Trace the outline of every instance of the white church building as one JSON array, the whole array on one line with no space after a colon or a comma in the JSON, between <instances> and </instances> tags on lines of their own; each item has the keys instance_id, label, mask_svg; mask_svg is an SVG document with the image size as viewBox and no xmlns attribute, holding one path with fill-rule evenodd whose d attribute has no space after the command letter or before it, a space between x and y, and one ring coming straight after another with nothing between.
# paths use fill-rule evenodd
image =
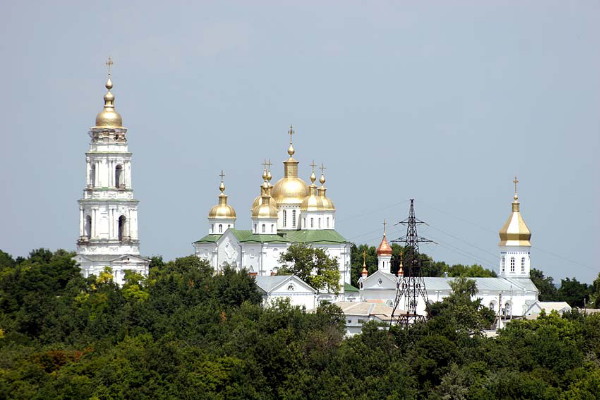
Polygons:
<instances>
[{"instance_id":1,"label":"white church building","mask_svg":"<svg viewBox=\"0 0 600 400\"><path fill-rule=\"evenodd\" d=\"M474 298L480 298L483 305L493 310L500 316L505 319L525 316L527 312L538 300L538 290L530 279L530 267L531 233L520 213L520 205L516 189L517 181L515 177L515 191L511 214L500 230L498 277L469 278L475 280L478 291ZM365 267L358 282L361 301L384 303L389 306L393 306L396 296L396 289L399 282L404 278L401 264L397 275L390 273L390 265L392 250L384 232L383 238L377 250L378 260L378 270L369 276ZM447 277L423 277L428 302L437 302L450 295L452 291L450 284L455 278ZM418 314L425 315L425 303L421 298L416 308ZM398 308L403 310L405 302L403 297L399 302Z\"/></svg>"},{"instance_id":2,"label":"white church building","mask_svg":"<svg viewBox=\"0 0 600 400\"><path fill-rule=\"evenodd\" d=\"M79 236L75 260L78 262L85 277L91 274L98 275L108 266L112 269L115 283L122 284L126 269L145 275L148 273L149 260L139 255L138 223L137 214L139 201L134 198L132 183L132 154L128 149L126 128L122 126L122 117L114 108L114 96L110 91L113 86L110 76L105 84L107 91L104 97L104 109L96 116L96 125L89 130L91 140L89 149L86 155L86 183L82 197L79 201ZM109 58L109 68L112 63Z\"/></svg>"},{"instance_id":3,"label":"white church building","mask_svg":"<svg viewBox=\"0 0 600 400\"><path fill-rule=\"evenodd\" d=\"M350 243L335 230L335 207L331 199L327 197L323 169L319 182L322 186L317 186L313 162L309 185L298 176L298 161L293 158L295 151L292 141L294 130L290 126L290 144L288 150L289 157L283 163L283 177L271 185L272 174L266 162L259 196L255 198L251 205L250 221L251 229L247 230L238 229L236 225L237 216L233 207L229 205L222 174L218 204L211 208L208 214L208 234L193 243L196 255L201 259L207 260L217 272L227 265L240 269L244 268L251 274L257 276L270 276L276 274L280 265L279 258L291 244L299 243L325 249L328 255L337 259L339 267L341 294L350 282ZM321 294L320 299L323 300L328 296ZM335 296L329 296L328 300L335 300Z\"/></svg>"}]
</instances>

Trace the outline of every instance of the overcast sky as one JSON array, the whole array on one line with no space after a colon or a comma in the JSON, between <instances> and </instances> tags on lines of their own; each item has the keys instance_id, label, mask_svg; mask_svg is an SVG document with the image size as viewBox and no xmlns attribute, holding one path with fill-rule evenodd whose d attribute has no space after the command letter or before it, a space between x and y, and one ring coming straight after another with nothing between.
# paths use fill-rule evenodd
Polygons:
<instances>
[{"instance_id":1,"label":"overcast sky","mask_svg":"<svg viewBox=\"0 0 600 400\"><path fill-rule=\"evenodd\" d=\"M129 1L78 1L4 1L0 7L0 70L3 81L0 108L2 143L0 147L0 249L17 256L39 247L74 249L79 230L77 202L85 185L85 154L90 142L87 134L103 104L106 57L114 58L113 77L116 108L122 115L133 157L133 182L136 198L140 200L139 223L142 255L170 258L192 254L192 242L208 233L207 212L217 201L220 169L226 172L227 194L238 215L237 228L250 228L250 204L259 193L263 158L273 161L274 182L281 177L288 144L287 129L291 122L296 127L295 146L301 177L308 181L311 161L326 164L328 194L337 207L337 230L351 242L378 245L386 218L390 239L404 235L403 227L391 225L407 217L410 198L415 198L417 217L427 222L418 233L439 243L420 247L437 260L467 264L477 263L498 270L498 231L510 214L514 175L518 175L522 214L532 233L532 264L557 280L569 276L590 283L599 274L600 184L600 3L596 1L281 1L277 2Z\"/></svg>"}]
</instances>

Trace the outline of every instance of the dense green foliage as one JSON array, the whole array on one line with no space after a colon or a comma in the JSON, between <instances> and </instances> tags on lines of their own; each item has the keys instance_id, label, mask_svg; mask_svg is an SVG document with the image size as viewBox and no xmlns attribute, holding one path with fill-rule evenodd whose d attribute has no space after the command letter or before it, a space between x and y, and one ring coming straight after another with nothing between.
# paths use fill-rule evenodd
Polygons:
<instances>
[{"instance_id":1,"label":"dense green foliage","mask_svg":"<svg viewBox=\"0 0 600 400\"><path fill-rule=\"evenodd\" d=\"M486 338L480 331L493 321L493 314L469 296L476 288L471 280L460 278L453 282L454 294L430 307L431 319L407 331L394 327L389 330L372 322L366 324L362 334L344 340L344 317L339 308L326 304L311 314L283 302L272 308L263 308L252 277L229 269L216 276L207 264L192 256L165 263L160 257L154 257L149 278L130 273L121 289L113 283L110 270L84 280L68 252L36 250L26 259L15 260L4 252L0 257L0 399L366 399L598 399L600 394L600 315L587 316L574 312L562 318L554 314L531 321L513 321L494 338Z\"/></svg>"},{"instance_id":2,"label":"dense green foliage","mask_svg":"<svg viewBox=\"0 0 600 400\"><path fill-rule=\"evenodd\" d=\"M283 275L290 274L296 275L316 290L329 291L338 293L340 289L340 275L337 258L329 256L325 250L321 248L308 246L304 244L291 244L286 252L281 254L279 260L281 267L278 273Z\"/></svg>"}]
</instances>

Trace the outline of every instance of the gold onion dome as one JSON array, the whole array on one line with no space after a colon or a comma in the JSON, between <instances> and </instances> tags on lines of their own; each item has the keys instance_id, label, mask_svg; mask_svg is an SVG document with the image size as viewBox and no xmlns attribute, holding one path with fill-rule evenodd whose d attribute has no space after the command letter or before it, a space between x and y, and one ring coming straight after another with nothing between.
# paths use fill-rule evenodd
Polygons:
<instances>
[{"instance_id":1,"label":"gold onion dome","mask_svg":"<svg viewBox=\"0 0 600 400\"><path fill-rule=\"evenodd\" d=\"M219 188L221 192L219 196L219 203L212 207L208 215L208 218L219 219L229 219L236 218L236 213L232 206L228 205L227 200L228 196L224 194L225 186L223 181L221 181Z\"/></svg>"},{"instance_id":2,"label":"gold onion dome","mask_svg":"<svg viewBox=\"0 0 600 400\"><path fill-rule=\"evenodd\" d=\"M114 103L115 98L111 91L113 85L110 76L105 85L106 89L108 90L104 97L104 108L96 117L96 122L95 127L100 128L118 128L122 127L122 118L120 114L115 110Z\"/></svg>"},{"instance_id":3,"label":"gold onion dome","mask_svg":"<svg viewBox=\"0 0 600 400\"><path fill-rule=\"evenodd\" d=\"M392 255L392 248L389 243L387 239L385 232L382 239L382 240L376 251L377 251L377 255Z\"/></svg>"},{"instance_id":4,"label":"gold onion dome","mask_svg":"<svg viewBox=\"0 0 600 400\"><path fill-rule=\"evenodd\" d=\"M511 214L499 232L500 242L499 246L531 246L530 240L531 238L531 233L520 213L520 205L516 188L518 181L515 176L514 184L515 182L515 190L514 199L512 203L512 212Z\"/></svg>"},{"instance_id":5,"label":"gold onion dome","mask_svg":"<svg viewBox=\"0 0 600 400\"><path fill-rule=\"evenodd\" d=\"M272 178L271 172L265 168L262 175L263 181L267 182L269 186L268 189L268 194L270 198L273 186L270 183L270 182ZM252 211L256 207L261 204L262 194L262 185L261 187L261 194L255 198L252 204L251 209Z\"/></svg>"},{"instance_id":6,"label":"gold onion dome","mask_svg":"<svg viewBox=\"0 0 600 400\"><path fill-rule=\"evenodd\" d=\"M318 194L321 201L321 210L330 211L334 211L335 207L331 199L329 199L326 195L326 188L324 185L326 181L325 178L324 174L321 174L320 181L321 185L322 186L318 188Z\"/></svg>"},{"instance_id":7,"label":"gold onion dome","mask_svg":"<svg viewBox=\"0 0 600 400\"><path fill-rule=\"evenodd\" d=\"M322 209L322 199L318 196L317 187L315 184L316 178L314 171L313 171L310 177L311 183L309 186L309 194L302 202L300 207L302 211L316 211Z\"/></svg>"},{"instance_id":8,"label":"gold onion dome","mask_svg":"<svg viewBox=\"0 0 600 400\"><path fill-rule=\"evenodd\" d=\"M278 209L273 205L271 201L271 196L269 195L270 185L266 179L261 186L261 203L253 207L252 212L252 218L265 218L274 219L278 218Z\"/></svg>"},{"instance_id":9,"label":"gold onion dome","mask_svg":"<svg viewBox=\"0 0 600 400\"><path fill-rule=\"evenodd\" d=\"M298 161L293 158L295 151L290 138L290 144L288 149L289 159L283 162L284 166L284 177L279 180L273 187L272 192L272 196L278 204L295 204L300 205L309 193L307 184L303 180L298 177ZM290 137L294 134L293 128L290 126Z\"/></svg>"}]
</instances>

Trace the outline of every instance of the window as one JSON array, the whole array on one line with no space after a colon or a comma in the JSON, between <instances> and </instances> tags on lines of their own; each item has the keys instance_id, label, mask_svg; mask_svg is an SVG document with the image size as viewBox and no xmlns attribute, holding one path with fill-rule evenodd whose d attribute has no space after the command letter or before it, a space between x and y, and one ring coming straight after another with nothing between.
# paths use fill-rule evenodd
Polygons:
<instances>
[{"instance_id":1,"label":"window","mask_svg":"<svg viewBox=\"0 0 600 400\"><path fill-rule=\"evenodd\" d=\"M96 170L95 165L96 164L92 163L90 169L89 183L93 188L95 185L95 174Z\"/></svg>"},{"instance_id":2,"label":"window","mask_svg":"<svg viewBox=\"0 0 600 400\"><path fill-rule=\"evenodd\" d=\"M211 224L211 233L214 233L214 224Z\"/></svg>"},{"instance_id":3,"label":"window","mask_svg":"<svg viewBox=\"0 0 600 400\"><path fill-rule=\"evenodd\" d=\"M501 272L505 272L505 257L502 257L501 262Z\"/></svg>"},{"instance_id":4,"label":"window","mask_svg":"<svg viewBox=\"0 0 600 400\"><path fill-rule=\"evenodd\" d=\"M314 218L311 217L310 220L310 227L313 228L314 226Z\"/></svg>"},{"instance_id":5,"label":"window","mask_svg":"<svg viewBox=\"0 0 600 400\"><path fill-rule=\"evenodd\" d=\"M525 271L525 257L522 257L521 260L521 273L524 273Z\"/></svg>"},{"instance_id":6,"label":"window","mask_svg":"<svg viewBox=\"0 0 600 400\"><path fill-rule=\"evenodd\" d=\"M283 210L283 226L286 227L287 225L287 211L285 210Z\"/></svg>"},{"instance_id":7,"label":"window","mask_svg":"<svg viewBox=\"0 0 600 400\"><path fill-rule=\"evenodd\" d=\"M271 224L271 233L274 233L274 224Z\"/></svg>"},{"instance_id":8,"label":"window","mask_svg":"<svg viewBox=\"0 0 600 400\"><path fill-rule=\"evenodd\" d=\"M254 231L256 234L257 230L257 224L254 224Z\"/></svg>"},{"instance_id":9,"label":"window","mask_svg":"<svg viewBox=\"0 0 600 400\"><path fill-rule=\"evenodd\" d=\"M87 215L85 221L85 231L84 235L89 239L91 238L92 226L92 220L91 216Z\"/></svg>"},{"instance_id":10,"label":"window","mask_svg":"<svg viewBox=\"0 0 600 400\"><path fill-rule=\"evenodd\" d=\"M296 225L296 210L292 210L292 227L294 228Z\"/></svg>"},{"instance_id":11,"label":"window","mask_svg":"<svg viewBox=\"0 0 600 400\"><path fill-rule=\"evenodd\" d=\"M293 283L290 283L287 289L289 290L287 291L294 291L294 287Z\"/></svg>"},{"instance_id":12,"label":"window","mask_svg":"<svg viewBox=\"0 0 600 400\"><path fill-rule=\"evenodd\" d=\"M126 217L124 216L120 216L118 220L118 239L119 241L123 241L125 239L126 235Z\"/></svg>"},{"instance_id":13,"label":"window","mask_svg":"<svg viewBox=\"0 0 600 400\"><path fill-rule=\"evenodd\" d=\"M326 227L329 228L330 226L330 219L328 216L326 222Z\"/></svg>"},{"instance_id":14,"label":"window","mask_svg":"<svg viewBox=\"0 0 600 400\"><path fill-rule=\"evenodd\" d=\"M223 229L221 228L223 228L222 224L219 224L218 229L219 229L219 233L222 233Z\"/></svg>"},{"instance_id":15,"label":"window","mask_svg":"<svg viewBox=\"0 0 600 400\"><path fill-rule=\"evenodd\" d=\"M513 257L511 257L510 264L510 272L515 272L515 258Z\"/></svg>"},{"instance_id":16,"label":"window","mask_svg":"<svg viewBox=\"0 0 600 400\"><path fill-rule=\"evenodd\" d=\"M321 218L318 218L318 227L320 230L321 226Z\"/></svg>"},{"instance_id":17,"label":"window","mask_svg":"<svg viewBox=\"0 0 600 400\"><path fill-rule=\"evenodd\" d=\"M123 175L122 177L123 168L121 165L117 165L115 169L115 187L120 188L120 187L124 187L123 182Z\"/></svg>"},{"instance_id":18,"label":"window","mask_svg":"<svg viewBox=\"0 0 600 400\"><path fill-rule=\"evenodd\" d=\"M264 233L266 232L266 229L265 224L262 224L261 232Z\"/></svg>"}]
</instances>

